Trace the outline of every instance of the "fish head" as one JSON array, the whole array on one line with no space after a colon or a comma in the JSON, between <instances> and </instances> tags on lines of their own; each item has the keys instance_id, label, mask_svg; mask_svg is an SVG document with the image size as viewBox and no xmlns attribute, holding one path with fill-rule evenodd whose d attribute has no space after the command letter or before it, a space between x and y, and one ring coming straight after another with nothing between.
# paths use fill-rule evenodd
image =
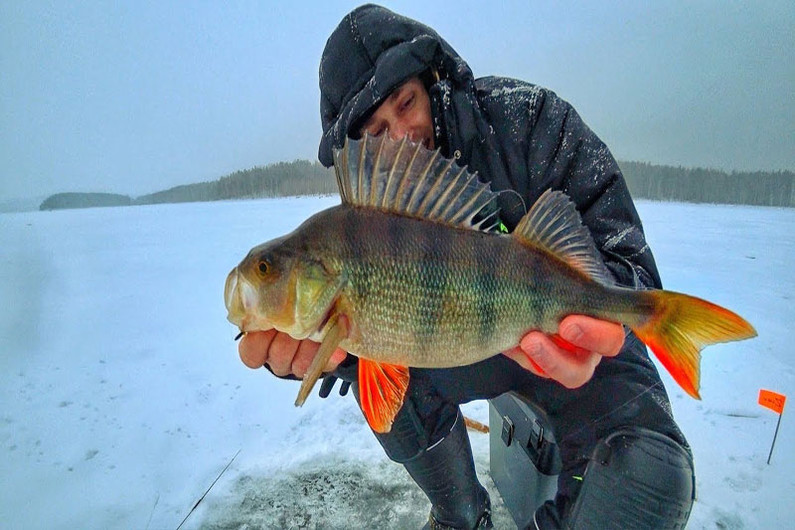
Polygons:
<instances>
[{"instance_id":1,"label":"fish head","mask_svg":"<svg viewBox=\"0 0 795 530\"><path fill-rule=\"evenodd\" d=\"M313 256L295 237L286 236L254 247L247 255L228 275L225 286L225 302L228 313L227 319L243 332L262 331L273 329L287 333L297 339L304 339L320 331L333 308L340 285L339 275L332 272L322 261Z\"/></svg>"}]
</instances>

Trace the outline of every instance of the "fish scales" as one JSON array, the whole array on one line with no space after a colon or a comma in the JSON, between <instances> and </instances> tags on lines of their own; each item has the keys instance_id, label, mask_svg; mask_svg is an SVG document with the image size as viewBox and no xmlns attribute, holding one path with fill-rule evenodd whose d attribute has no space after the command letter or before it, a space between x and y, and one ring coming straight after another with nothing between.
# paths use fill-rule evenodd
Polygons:
<instances>
[{"instance_id":1,"label":"fish scales","mask_svg":"<svg viewBox=\"0 0 795 530\"><path fill-rule=\"evenodd\" d=\"M556 266L548 258L517 243L510 237L467 230L361 209L341 206L329 210L312 224L301 227L307 237L306 248L315 250L313 258L339 270L347 279L342 295L354 333L341 345L349 351L382 362L423 367L443 367L470 364L516 344L523 333L530 329L555 330L562 315L574 312L591 312L581 302L587 299L579 286L561 288L568 269ZM595 290L596 284L576 274L568 274L570 278ZM592 297L604 305L604 295Z\"/></svg>"}]
</instances>

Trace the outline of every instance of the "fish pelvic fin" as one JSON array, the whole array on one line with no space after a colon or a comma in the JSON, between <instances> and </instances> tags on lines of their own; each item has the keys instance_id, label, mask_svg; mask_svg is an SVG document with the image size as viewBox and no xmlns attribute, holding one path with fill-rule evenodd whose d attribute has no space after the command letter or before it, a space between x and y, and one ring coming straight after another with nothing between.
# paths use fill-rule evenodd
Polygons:
<instances>
[{"instance_id":1,"label":"fish pelvic fin","mask_svg":"<svg viewBox=\"0 0 795 530\"><path fill-rule=\"evenodd\" d=\"M566 194L560 191L546 190L521 220L512 235L525 245L543 249L557 257L587 276L604 285L612 285L614 282L611 274L605 266L589 231L583 224L580 216L573 203Z\"/></svg>"},{"instance_id":2,"label":"fish pelvic fin","mask_svg":"<svg viewBox=\"0 0 795 530\"><path fill-rule=\"evenodd\" d=\"M748 339L757 336L756 330L746 320L729 310L704 300L684 294L667 291L644 291L638 295L652 298L654 310L652 315L643 324L631 327L637 336L648 346L680 386L693 398L700 399L700 351L706 346L717 343Z\"/></svg>"},{"instance_id":3,"label":"fish pelvic fin","mask_svg":"<svg viewBox=\"0 0 795 530\"><path fill-rule=\"evenodd\" d=\"M371 428L377 433L386 433L390 431L395 417L402 406L409 381L409 371L407 367L372 361L360 357L358 364L358 370L360 405L366 419Z\"/></svg>"},{"instance_id":4,"label":"fish pelvic fin","mask_svg":"<svg viewBox=\"0 0 795 530\"><path fill-rule=\"evenodd\" d=\"M456 165L455 160L442 157L439 150L430 151L420 143L413 143L406 138L393 140L385 133L375 137L365 134L359 141L347 138L344 147L334 151L334 167L342 203L419 219L430 220L458 227L483 231L494 230L500 223L496 194L473 173Z\"/></svg>"},{"instance_id":5,"label":"fish pelvic fin","mask_svg":"<svg viewBox=\"0 0 795 530\"><path fill-rule=\"evenodd\" d=\"M347 337L348 331L347 319L340 316L335 316L331 321L318 350L303 379L295 402L295 406L299 407L303 405L323 371L330 358L339 345L342 340Z\"/></svg>"}]
</instances>

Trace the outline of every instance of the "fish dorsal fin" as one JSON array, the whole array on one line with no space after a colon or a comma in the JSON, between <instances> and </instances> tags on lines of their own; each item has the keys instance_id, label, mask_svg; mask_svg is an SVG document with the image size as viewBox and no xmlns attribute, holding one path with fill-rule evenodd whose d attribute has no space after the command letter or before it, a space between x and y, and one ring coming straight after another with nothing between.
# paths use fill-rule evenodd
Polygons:
<instances>
[{"instance_id":1,"label":"fish dorsal fin","mask_svg":"<svg viewBox=\"0 0 795 530\"><path fill-rule=\"evenodd\" d=\"M431 220L455 226L486 231L493 229L499 224L499 218L496 197L487 184L480 182L477 175L457 166L452 159L442 157L439 150L432 151L427 149L420 143L414 143L405 138L401 140L393 140L385 133L377 137L365 135L360 140L346 139L344 147L334 151L334 164L339 190L343 203L421 219Z\"/></svg>"},{"instance_id":2,"label":"fish dorsal fin","mask_svg":"<svg viewBox=\"0 0 795 530\"><path fill-rule=\"evenodd\" d=\"M560 191L546 190L521 220L512 234L525 244L542 248L560 258L573 267L596 281L606 285L614 283L610 273L605 266L588 229L582 224L582 220L573 203L566 194Z\"/></svg>"}]
</instances>

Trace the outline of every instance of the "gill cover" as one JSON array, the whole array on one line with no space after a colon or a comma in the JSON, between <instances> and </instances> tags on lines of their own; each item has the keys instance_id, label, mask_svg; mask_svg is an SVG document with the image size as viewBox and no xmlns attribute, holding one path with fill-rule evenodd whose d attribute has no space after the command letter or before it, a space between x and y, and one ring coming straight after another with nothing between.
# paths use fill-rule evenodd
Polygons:
<instances>
[{"instance_id":1,"label":"gill cover","mask_svg":"<svg viewBox=\"0 0 795 530\"><path fill-rule=\"evenodd\" d=\"M333 309L336 300L344 283L344 276L329 273L321 263L316 261L305 261L294 269L290 288L293 293L293 316L294 326L290 333L295 339L303 339L319 331Z\"/></svg>"}]
</instances>

